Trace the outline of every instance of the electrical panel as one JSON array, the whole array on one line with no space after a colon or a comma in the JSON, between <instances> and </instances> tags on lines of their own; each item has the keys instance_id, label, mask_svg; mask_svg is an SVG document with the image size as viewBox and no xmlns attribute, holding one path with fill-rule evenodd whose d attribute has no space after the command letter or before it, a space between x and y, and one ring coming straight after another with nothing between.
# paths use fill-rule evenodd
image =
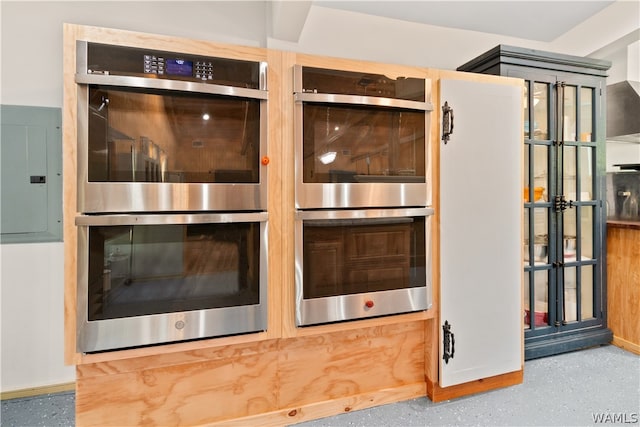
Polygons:
<instances>
[{"instance_id":1,"label":"electrical panel","mask_svg":"<svg viewBox=\"0 0 640 427\"><path fill-rule=\"evenodd\" d=\"M57 108L22 106L0 105L1 134L0 139L1 178L0 193L1 198L0 227L0 243L21 243L62 241L62 152L61 109Z\"/></svg>"}]
</instances>

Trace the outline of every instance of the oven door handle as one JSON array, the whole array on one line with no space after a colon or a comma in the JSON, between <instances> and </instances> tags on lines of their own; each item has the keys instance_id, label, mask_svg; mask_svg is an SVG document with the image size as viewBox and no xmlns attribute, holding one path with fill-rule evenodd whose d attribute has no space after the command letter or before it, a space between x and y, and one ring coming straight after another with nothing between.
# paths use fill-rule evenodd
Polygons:
<instances>
[{"instance_id":1,"label":"oven door handle","mask_svg":"<svg viewBox=\"0 0 640 427\"><path fill-rule=\"evenodd\" d=\"M423 207L425 208L407 208L385 209L342 210L330 210L296 211L295 216L295 220L339 220L343 219L355 220L370 220L388 218L393 218L415 216L430 216L434 214L434 208Z\"/></svg>"},{"instance_id":2,"label":"oven door handle","mask_svg":"<svg viewBox=\"0 0 640 427\"><path fill-rule=\"evenodd\" d=\"M433 105L429 102L414 101L390 98L368 96L336 94L314 93L302 93L298 92L293 94L296 102L349 104L356 105L360 105L386 107L399 108L423 111L433 111Z\"/></svg>"},{"instance_id":3,"label":"oven door handle","mask_svg":"<svg viewBox=\"0 0 640 427\"><path fill-rule=\"evenodd\" d=\"M143 77L77 73L74 78L77 84L91 84L107 86L128 87L142 89L150 89L179 91L199 93L264 100L268 99L268 91L264 90L237 87L214 84L175 80L161 79L152 79Z\"/></svg>"},{"instance_id":4,"label":"oven door handle","mask_svg":"<svg viewBox=\"0 0 640 427\"><path fill-rule=\"evenodd\" d=\"M80 215L76 217L75 222L76 226L108 226L131 225L166 225L222 223L265 222L268 220L268 212L251 212L249 213L214 213L192 214L126 214L104 215Z\"/></svg>"}]
</instances>

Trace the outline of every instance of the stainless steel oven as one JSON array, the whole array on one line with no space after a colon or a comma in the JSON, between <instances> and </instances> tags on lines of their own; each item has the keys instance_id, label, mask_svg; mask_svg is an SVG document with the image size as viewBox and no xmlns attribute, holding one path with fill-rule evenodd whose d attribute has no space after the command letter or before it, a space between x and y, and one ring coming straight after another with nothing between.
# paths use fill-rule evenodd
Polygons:
<instances>
[{"instance_id":1,"label":"stainless steel oven","mask_svg":"<svg viewBox=\"0 0 640 427\"><path fill-rule=\"evenodd\" d=\"M296 321L298 326L310 325L425 310L431 307L431 219L433 208L397 208L391 209L297 211L295 230L295 259Z\"/></svg>"},{"instance_id":2,"label":"stainless steel oven","mask_svg":"<svg viewBox=\"0 0 640 427\"><path fill-rule=\"evenodd\" d=\"M431 103L430 80L422 78L401 77L393 78L368 72L356 72L299 66L294 67L295 131L295 201L297 209L326 209L410 206L427 206L431 204L430 182L430 165L428 151Z\"/></svg>"},{"instance_id":3,"label":"stainless steel oven","mask_svg":"<svg viewBox=\"0 0 640 427\"><path fill-rule=\"evenodd\" d=\"M219 213L123 215L85 215L77 217L78 237L77 347L78 352L92 352L267 330L267 212L251 213Z\"/></svg>"},{"instance_id":4,"label":"stainless steel oven","mask_svg":"<svg viewBox=\"0 0 640 427\"><path fill-rule=\"evenodd\" d=\"M267 108L266 63L78 41L76 79L78 100L77 151L78 206L77 343L78 352L93 352L262 331L267 329L267 175L266 160Z\"/></svg>"},{"instance_id":5,"label":"stainless steel oven","mask_svg":"<svg viewBox=\"0 0 640 427\"><path fill-rule=\"evenodd\" d=\"M77 45L78 125L78 211L83 212L214 211L265 210L267 205L267 169L263 163L267 147L267 67L265 62L238 60L78 41Z\"/></svg>"}]
</instances>

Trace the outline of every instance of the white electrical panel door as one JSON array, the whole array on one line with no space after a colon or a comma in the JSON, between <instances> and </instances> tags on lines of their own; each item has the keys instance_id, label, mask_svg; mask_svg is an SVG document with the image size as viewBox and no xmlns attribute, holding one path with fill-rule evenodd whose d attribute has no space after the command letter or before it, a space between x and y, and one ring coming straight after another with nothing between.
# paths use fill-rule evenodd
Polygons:
<instances>
[{"instance_id":1,"label":"white electrical panel door","mask_svg":"<svg viewBox=\"0 0 640 427\"><path fill-rule=\"evenodd\" d=\"M522 94L522 87L518 86L455 80L440 80L440 108L446 102L453 111L453 130L446 144L440 140L440 240L441 244L440 323L440 386L445 387L520 370L523 364L522 257ZM446 321L452 334L446 337L442 326Z\"/></svg>"},{"instance_id":2,"label":"white electrical panel door","mask_svg":"<svg viewBox=\"0 0 640 427\"><path fill-rule=\"evenodd\" d=\"M0 159L0 193L2 202L0 212L0 243L25 243L62 241L62 154L61 109L57 108L5 105L0 105L0 139L2 143Z\"/></svg>"}]
</instances>

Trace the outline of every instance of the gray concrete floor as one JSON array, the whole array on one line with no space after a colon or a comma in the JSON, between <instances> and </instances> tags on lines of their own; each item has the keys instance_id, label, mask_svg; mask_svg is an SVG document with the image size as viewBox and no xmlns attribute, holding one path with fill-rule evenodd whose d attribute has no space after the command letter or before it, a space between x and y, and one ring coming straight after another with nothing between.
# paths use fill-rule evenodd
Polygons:
<instances>
[{"instance_id":1,"label":"gray concrete floor","mask_svg":"<svg viewBox=\"0 0 640 427\"><path fill-rule=\"evenodd\" d=\"M640 426L640 357L613 346L604 346L530 361L525 364L524 384L519 385L444 402L434 403L425 398L421 398L348 413L298 424L297 427L382 426L410 427L415 426L574 426L611 425ZM2 402L1 425L9 427L54 426L74 426L74 393L59 393L28 398L7 400Z\"/></svg>"}]
</instances>

